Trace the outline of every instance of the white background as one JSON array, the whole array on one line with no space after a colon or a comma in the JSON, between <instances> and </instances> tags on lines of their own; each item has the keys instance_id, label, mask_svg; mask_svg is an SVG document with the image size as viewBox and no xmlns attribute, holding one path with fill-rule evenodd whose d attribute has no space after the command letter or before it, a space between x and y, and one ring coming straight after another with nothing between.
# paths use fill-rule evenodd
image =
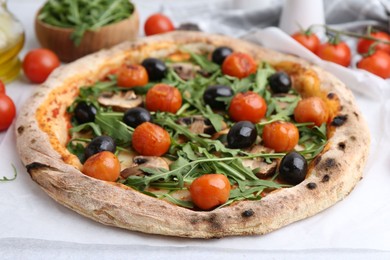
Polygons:
<instances>
[{"instance_id":1,"label":"white background","mask_svg":"<svg viewBox=\"0 0 390 260\"><path fill-rule=\"evenodd\" d=\"M103 258L185 258L194 259L201 257L224 258L252 258L279 259L290 258L325 259L332 258L365 259L370 256L376 259L390 257L390 173L389 169L390 165L390 125L389 108L390 86L384 81L361 72L353 72L335 65L320 61L292 41L279 30L270 29L261 32L258 36L264 45L303 56L333 72L343 80L354 90L359 106L368 122L372 136L371 155L362 180L346 199L325 211L313 217L296 223L265 236L239 237L209 240L199 240L181 239L141 234L104 226L85 218L54 202L32 181L19 161L15 146L15 139L12 126L7 132L0 133L0 176L13 177L11 163L17 167L19 177L14 181L0 184L0 258L90 258L94 257ZM26 44L21 56L29 50L39 46L34 35L33 24L34 16L42 1L10 0L9 5L10 9L22 22L26 31ZM36 87L22 77L7 86L7 92L14 100L19 110L23 103L28 104L28 97ZM150 13L162 10L160 5L163 1L141 1L133 1L138 4L141 15L141 24ZM190 2L191 6L206 5L207 1ZM169 13L173 10L165 7L164 11ZM168 6L173 3L178 1L166 1ZM208 23L204 21L206 28Z\"/></svg>"}]
</instances>

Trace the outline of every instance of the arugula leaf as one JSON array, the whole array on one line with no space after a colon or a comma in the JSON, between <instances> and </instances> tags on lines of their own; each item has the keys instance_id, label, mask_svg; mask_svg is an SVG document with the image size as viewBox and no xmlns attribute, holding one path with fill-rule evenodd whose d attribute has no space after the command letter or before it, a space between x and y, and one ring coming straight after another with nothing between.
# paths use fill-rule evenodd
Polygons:
<instances>
[{"instance_id":1,"label":"arugula leaf","mask_svg":"<svg viewBox=\"0 0 390 260\"><path fill-rule=\"evenodd\" d=\"M95 123L100 126L100 127L104 133L114 138L118 145L129 145L131 141L132 137L133 129L122 122L121 120L123 117L123 113L107 112L105 113L100 113L96 114L95 119Z\"/></svg>"},{"instance_id":2,"label":"arugula leaf","mask_svg":"<svg viewBox=\"0 0 390 260\"><path fill-rule=\"evenodd\" d=\"M99 125L93 122L89 122L87 123L86 123L70 128L70 134L72 134L83 131L92 129L95 136L99 136L102 135L102 131Z\"/></svg>"},{"instance_id":3,"label":"arugula leaf","mask_svg":"<svg viewBox=\"0 0 390 260\"><path fill-rule=\"evenodd\" d=\"M197 64L204 70L209 73L213 73L219 70L220 70L220 66L217 64L211 61L205 56L194 53L190 51L187 52L190 54L192 61L193 61Z\"/></svg>"},{"instance_id":4,"label":"arugula leaf","mask_svg":"<svg viewBox=\"0 0 390 260\"><path fill-rule=\"evenodd\" d=\"M5 176L4 176L0 178L0 182L6 182L15 180L17 177L17 171L15 165L11 164L11 165L13 169L14 176L12 178L8 178Z\"/></svg>"},{"instance_id":5,"label":"arugula leaf","mask_svg":"<svg viewBox=\"0 0 390 260\"><path fill-rule=\"evenodd\" d=\"M253 91L256 92L262 96L264 96L266 89L267 84L268 86L268 77L275 73L276 72L268 63L264 62L263 63L259 65L255 78L255 85Z\"/></svg>"}]
</instances>

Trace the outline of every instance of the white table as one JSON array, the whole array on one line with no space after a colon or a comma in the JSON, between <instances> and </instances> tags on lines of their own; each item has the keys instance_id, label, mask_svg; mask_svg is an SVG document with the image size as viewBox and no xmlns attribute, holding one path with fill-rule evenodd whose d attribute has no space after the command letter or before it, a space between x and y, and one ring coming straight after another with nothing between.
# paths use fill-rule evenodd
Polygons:
<instances>
[{"instance_id":1,"label":"white table","mask_svg":"<svg viewBox=\"0 0 390 260\"><path fill-rule=\"evenodd\" d=\"M346 199L320 214L277 231L268 235L259 237L230 238L206 241L169 238L139 234L104 226L83 217L54 202L32 181L19 161L15 147L15 139L12 126L7 132L0 133L0 176L13 177L11 164L16 165L19 175L15 181L0 184L0 258L34 258L38 259L45 258L135 258L197 259L201 257L231 259L236 258L293 259L327 259L331 258L342 259L365 259L369 257L376 259L385 259L390 257L390 187L390 150L387 146L390 142L390 119L388 111L390 105L386 98L390 94L384 81L364 76L361 82L355 82L349 71L327 63L323 63L294 44L271 30L262 34L279 37L284 40L277 45L271 36L264 44L283 50L284 46L291 46L288 50L308 58L341 76L344 80L365 86L369 81L382 86L374 89L368 88L368 94L380 91L382 97L375 93L373 98L357 94L358 103L369 123L373 136L372 153L363 180ZM10 9L23 23L26 33L26 42L21 57L30 49L40 47L34 35L33 22L35 13L43 1L19 0L10 0L9 5ZM26 102L36 86L28 83L24 76L7 86L7 93L14 99L18 112L22 104ZM139 6L141 14L141 25L148 15L161 9L155 0L145 1L135 1Z\"/></svg>"}]
</instances>

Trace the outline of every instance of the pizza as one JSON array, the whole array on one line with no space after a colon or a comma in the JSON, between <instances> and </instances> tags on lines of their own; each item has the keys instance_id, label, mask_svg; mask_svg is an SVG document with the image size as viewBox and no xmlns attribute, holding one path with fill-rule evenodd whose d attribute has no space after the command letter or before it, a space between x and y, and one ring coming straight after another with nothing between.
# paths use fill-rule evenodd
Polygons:
<instances>
[{"instance_id":1,"label":"pizza","mask_svg":"<svg viewBox=\"0 0 390 260\"><path fill-rule=\"evenodd\" d=\"M42 84L21 111L16 123L16 142L21 159L32 179L53 199L78 213L103 224L140 232L171 236L197 238L215 238L229 236L265 234L318 213L346 197L361 178L369 151L370 139L368 128L354 101L353 94L341 81L321 68L294 56L281 53L238 39L205 33L180 31L141 39L87 56L54 71L46 82Z\"/></svg>"}]
</instances>

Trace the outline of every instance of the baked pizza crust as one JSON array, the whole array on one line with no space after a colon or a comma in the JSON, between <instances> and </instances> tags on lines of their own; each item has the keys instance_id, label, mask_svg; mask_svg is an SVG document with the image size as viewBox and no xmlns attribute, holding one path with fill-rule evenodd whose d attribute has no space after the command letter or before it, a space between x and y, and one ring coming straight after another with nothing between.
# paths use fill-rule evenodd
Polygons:
<instances>
[{"instance_id":1,"label":"baked pizza crust","mask_svg":"<svg viewBox=\"0 0 390 260\"><path fill-rule=\"evenodd\" d=\"M370 140L368 128L355 103L352 93L336 78L320 68L298 58L266 49L244 41L223 36L194 32L174 32L168 34L144 38L137 41L124 43L109 50L104 50L88 56L56 70L36 92L21 111L16 123L17 146L22 160L33 180L56 201L85 216L104 224L146 233L195 238L210 238L239 235L265 234L296 221L309 217L331 206L348 195L361 178L370 147ZM330 102L337 96L340 106L335 119L331 124L333 133L328 142L326 149L310 165L310 175L301 183L291 188L285 188L274 191L259 201L240 201L229 206L209 211L195 211L177 206L165 201L150 197L121 184L102 181L88 177L80 172L80 162L63 148L68 128L60 121L66 108L77 94L78 88L101 79L108 72L126 61L139 62L148 57L163 57L178 50L179 47L194 48L212 48L223 45L250 54L257 60L264 60L274 64L287 61L309 69L317 74L321 91ZM56 123L44 120L45 115L39 114L40 109L49 107L58 108L51 116ZM49 134L41 129L51 130Z\"/></svg>"}]
</instances>

